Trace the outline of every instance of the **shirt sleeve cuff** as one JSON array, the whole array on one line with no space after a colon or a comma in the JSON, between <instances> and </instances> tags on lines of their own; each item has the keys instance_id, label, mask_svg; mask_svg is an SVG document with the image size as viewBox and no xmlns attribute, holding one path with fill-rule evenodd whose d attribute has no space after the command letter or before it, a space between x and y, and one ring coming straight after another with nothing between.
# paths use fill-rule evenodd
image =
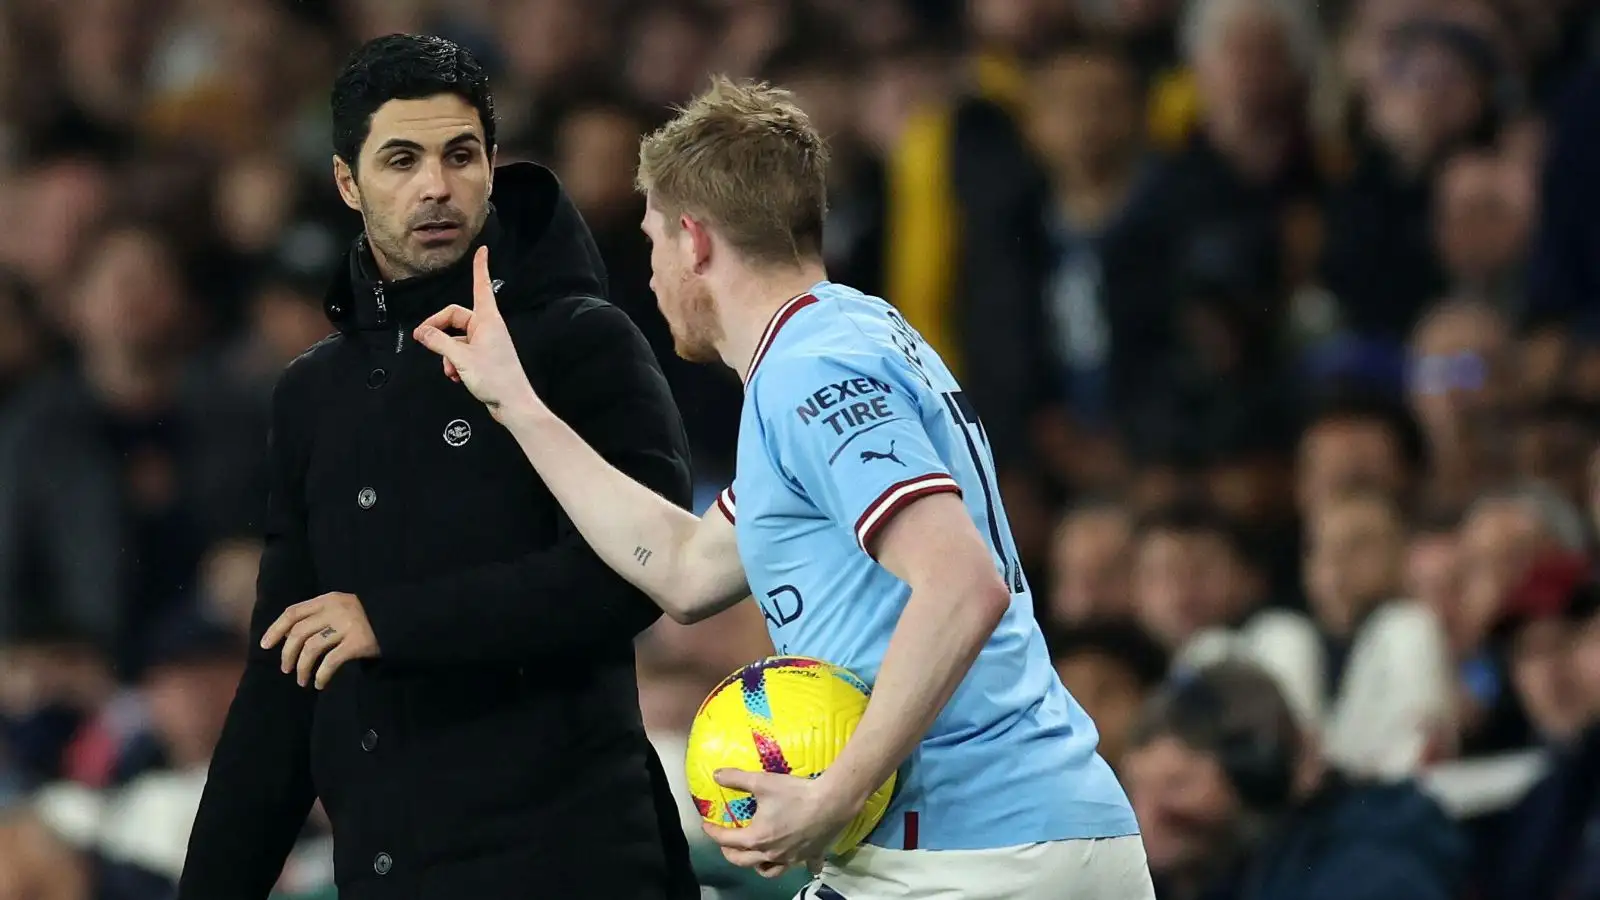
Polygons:
<instances>
[{"instance_id":1,"label":"shirt sleeve cuff","mask_svg":"<svg viewBox=\"0 0 1600 900\"><path fill-rule=\"evenodd\" d=\"M948 492L960 494L962 490L950 475L942 473L930 473L893 484L884 490L865 510L858 519L855 528L855 534L859 546L871 557L871 543L894 515L914 501L923 497L938 493Z\"/></svg>"},{"instance_id":2,"label":"shirt sleeve cuff","mask_svg":"<svg viewBox=\"0 0 1600 900\"><path fill-rule=\"evenodd\" d=\"M736 521L736 509L734 492L731 486L721 490L716 499L716 506L732 524Z\"/></svg>"}]
</instances>

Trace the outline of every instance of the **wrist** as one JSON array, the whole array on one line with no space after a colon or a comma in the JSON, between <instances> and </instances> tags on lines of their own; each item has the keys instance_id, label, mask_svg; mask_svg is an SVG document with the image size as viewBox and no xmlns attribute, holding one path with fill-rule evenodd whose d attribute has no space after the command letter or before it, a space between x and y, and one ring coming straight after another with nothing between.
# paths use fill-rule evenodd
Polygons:
<instances>
[{"instance_id":1,"label":"wrist","mask_svg":"<svg viewBox=\"0 0 1600 900\"><path fill-rule=\"evenodd\" d=\"M852 816L863 807L877 786L863 784L856 772L844 770L834 764L816 779L825 804L830 809L841 816Z\"/></svg>"},{"instance_id":2,"label":"wrist","mask_svg":"<svg viewBox=\"0 0 1600 900\"><path fill-rule=\"evenodd\" d=\"M530 433L539 429L551 415L548 408L532 390L528 389L520 392L500 403L495 416L514 434Z\"/></svg>"}]
</instances>

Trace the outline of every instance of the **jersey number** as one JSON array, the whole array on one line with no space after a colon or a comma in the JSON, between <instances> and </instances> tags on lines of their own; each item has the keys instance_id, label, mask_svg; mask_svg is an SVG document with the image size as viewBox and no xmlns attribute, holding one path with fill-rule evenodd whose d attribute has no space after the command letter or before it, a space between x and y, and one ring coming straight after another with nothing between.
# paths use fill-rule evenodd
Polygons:
<instances>
[{"instance_id":1,"label":"jersey number","mask_svg":"<svg viewBox=\"0 0 1600 900\"><path fill-rule=\"evenodd\" d=\"M974 407L962 391L944 392L943 397L954 421L958 423L973 463L983 494L990 539L995 552L999 556L1002 575L1011 593L1020 593L1025 590L1021 568L1010 530L1004 526L999 515L998 478L993 465L993 456L984 427Z\"/></svg>"}]
</instances>

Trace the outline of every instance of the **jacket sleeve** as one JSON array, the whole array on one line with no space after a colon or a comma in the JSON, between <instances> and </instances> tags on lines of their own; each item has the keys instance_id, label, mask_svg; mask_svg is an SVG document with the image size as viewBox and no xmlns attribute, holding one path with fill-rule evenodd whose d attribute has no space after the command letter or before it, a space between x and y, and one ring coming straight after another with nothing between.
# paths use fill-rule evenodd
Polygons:
<instances>
[{"instance_id":1,"label":"jacket sleeve","mask_svg":"<svg viewBox=\"0 0 1600 900\"><path fill-rule=\"evenodd\" d=\"M292 409L285 387L293 372L292 367L275 389L269 448L271 465L264 552L259 571L248 661L211 761L207 781L192 830L178 893L179 900L265 900L274 885L316 799L310 767L310 736L316 694L279 670L278 651L260 649L259 642L267 628L287 606L315 595L316 580L307 531L303 455L296 449L307 445L292 432L296 418L306 421L306 411Z\"/></svg>"},{"instance_id":2,"label":"jacket sleeve","mask_svg":"<svg viewBox=\"0 0 1600 900\"><path fill-rule=\"evenodd\" d=\"M361 599L385 661L439 663L513 661L629 642L661 614L651 600L613 571L592 551L565 514L560 514L557 542L521 558L460 571L422 582L369 590ZM598 302L580 309L557 336L545 337L535 349L522 340L524 363L548 372L542 394L547 404L612 465L675 504L686 507L692 500L687 445L679 414L657 362L640 332L620 308Z\"/></svg>"}]
</instances>

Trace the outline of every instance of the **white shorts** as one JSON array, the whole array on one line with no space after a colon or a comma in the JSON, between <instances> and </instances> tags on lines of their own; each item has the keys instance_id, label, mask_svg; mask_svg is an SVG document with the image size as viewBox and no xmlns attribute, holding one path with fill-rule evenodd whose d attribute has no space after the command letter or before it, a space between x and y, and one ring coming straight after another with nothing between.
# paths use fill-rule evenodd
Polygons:
<instances>
[{"instance_id":1,"label":"white shorts","mask_svg":"<svg viewBox=\"0 0 1600 900\"><path fill-rule=\"evenodd\" d=\"M1049 842L977 851L895 850L865 845L837 861L829 861L820 873L794 900L1156 900L1141 837L1134 836Z\"/></svg>"}]
</instances>

